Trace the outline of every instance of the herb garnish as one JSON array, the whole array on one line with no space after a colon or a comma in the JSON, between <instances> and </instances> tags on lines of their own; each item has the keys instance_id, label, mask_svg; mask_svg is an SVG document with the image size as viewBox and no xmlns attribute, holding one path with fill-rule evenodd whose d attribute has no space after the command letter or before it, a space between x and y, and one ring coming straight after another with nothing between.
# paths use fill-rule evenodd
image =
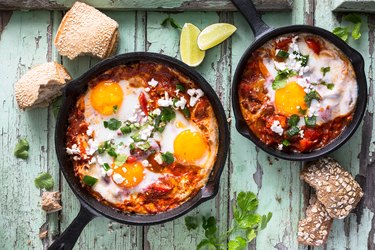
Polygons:
<instances>
[{"instance_id":1,"label":"herb garnish","mask_svg":"<svg viewBox=\"0 0 375 250\"><path fill-rule=\"evenodd\" d=\"M98 147L98 153L101 154L105 152L107 152L110 156L115 157L117 156L117 153L115 152L115 148L113 143L109 141L105 141L103 144Z\"/></svg>"},{"instance_id":2,"label":"herb garnish","mask_svg":"<svg viewBox=\"0 0 375 250\"><path fill-rule=\"evenodd\" d=\"M118 109L118 105L114 105L116 106L113 106L113 112L116 113L117 113Z\"/></svg>"},{"instance_id":3,"label":"herb garnish","mask_svg":"<svg viewBox=\"0 0 375 250\"><path fill-rule=\"evenodd\" d=\"M318 83L312 83L310 84L315 86L317 85L321 85L325 86L330 90L332 90L334 88L334 84L332 83L326 83L325 81L321 81Z\"/></svg>"},{"instance_id":4,"label":"herb garnish","mask_svg":"<svg viewBox=\"0 0 375 250\"><path fill-rule=\"evenodd\" d=\"M115 159L114 165L115 164L117 166L121 166L125 163L127 159L127 155L123 154L118 154Z\"/></svg>"},{"instance_id":5,"label":"herb garnish","mask_svg":"<svg viewBox=\"0 0 375 250\"><path fill-rule=\"evenodd\" d=\"M103 123L105 128L107 128L111 130L116 130L120 128L122 124L121 121L118 120L114 118L109 119L111 120L105 121Z\"/></svg>"},{"instance_id":6,"label":"herb garnish","mask_svg":"<svg viewBox=\"0 0 375 250\"><path fill-rule=\"evenodd\" d=\"M357 14L349 14L345 16L344 15L343 20L353 23L355 25L352 27L353 26L336 27L332 32L337 36L341 38L342 40L347 41L349 37L349 32L350 28L352 30L351 35L354 40L358 40L361 36L360 30L362 25L362 21L361 17Z\"/></svg>"},{"instance_id":7,"label":"herb garnish","mask_svg":"<svg viewBox=\"0 0 375 250\"><path fill-rule=\"evenodd\" d=\"M293 54L296 55L296 60L301 62L301 66L303 67L307 66L308 61L309 57L309 55L303 55L300 53L296 51L293 51Z\"/></svg>"},{"instance_id":8,"label":"herb garnish","mask_svg":"<svg viewBox=\"0 0 375 250\"><path fill-rule=\"evenodd\" d=\"M307 111L307 109L303 109L300 107L298 107L298 111L300 114L305 115Z\"/></svg>"},{"instance_id":9,"label":"herb garnish","mask_svg":"<svg viewBox=\"0 0 375 250\"><path fill-rule=\"evenodd\" d=\"M284 139L282 142L282 145L287 147L291 145L291 144L288 140Z\"/></svg>"},{"instance_id":10,"label":"herb garnish","mask_svg":"<svg viewBox=\"0 0 375 250\"><path fill-rule=\"evenodd\" d=\"M51 190L52 189L54 185L54 181L52 177L49 173L43 172L45 173L41 173L39 176L35 178L34 183L36 187L41 189L43 188L47 190Z\"/></svg>"},{"instance_id":11,"label":"herb garnish","mask_svg":"<svg viewBox=\"0 0 375 250\"><path fill-rule=\"evenodd\" d=\"M137 145L138 148L144 151L148 150L151 146L149 142L145 141L147 142L142 143Z\"/></svg>"},{"instance_id":12,"label":"herb garnish","mask_svg":"<svg viewBox=\"0 0 375 250\"><path fill-rule=\"evenodd\" d=\"M284 58L285 59L289 57L289 53L286 51L282 50L278 50L277 54L276 55L277 57Z\"/></svg>"},{"instance_id":13,"label":"herb garnish","mask_svg":"<svg viewBox=\"0 0 375 250\"><path fill-rule=\"evenodd\" d=\"M236 203L233 208L234 219L232 222L232 227L226 232L224 234L218 235L218 230L216 220L213 216L206 218L205 216L199 217L195 217L189 216L185 217L185 225L190 230L198 228L200 223L205 232L205 238L197 244L197 249L224 249L228 248L230 250L244 249L257 235L257 233L265 228L272 217L272 213L268 213L267 215L262 215L255 213L258 207L259 202L255 194L251 192L241 192L237 195ZM231 235L236 235L236 238L231 238ZM225 245L229 239L228 246Z\"/></svg>"},{"instance_id":14,"label":"herb garnish","mask_svg":"<svg viewBox=\"0 0 375 250\"><path fill-rule=\"evenodd\" d=\"M186 118L188 118L188 120L191 116L190 110L186 107L183 109L181 109L181 111L185 117Z\"/></svg>"},{"instance_id":15,"label":"herb garnish","mask_svg":"<svg viewBox=\"0 0 375 250\"><path fill-rule=\"evenodd\" d=\"M320 71L323 73L323 78L326 74L326 73L330 72L330 67L321 67Z\"/></svg>"},{"instance_id":16,"label":"herb garnish","mask_svg":"<svg viewBox=\"0 0 375 250\"><path fill-rule=\"evenodd\" d=\"M321 98L319 94L316 90L311 90L310 92L305 95L304 100L308 107L309 106L311 105L311 101L314 99L319 101Z\"/></svg>"},{"instance_id":17,"label":"herb garnish","mask_svg":"<svg viewBox=\"0 0 375 250\"><path fill-rule=\"evenodd\" d=\"M288 121L288 125L291 126L296 126L298 123L300 119L300 117L298 115L294 114L291 116L290 117Z\"/></svg>"},{"instance_id":18,"label":"herb garnish","mask_svg":"<svg viewBox=\"0 0 375 250\"><path fill-rule=\"evenodd\" d=\"M297 72L294 71L289 69L285 69L285 70L278 71L278 72L272 84L272 88L275 90L285 87L287 80L290 77L297 75Z\"/></svg>"},{"instance_id":19,"label":"herb garnish","mask_svg":"<svg viewBox=\"0 0 375 250\"><path fill-rule=\"evenodd\" d=\"M130 125L126 125L122 127L121 126L120 130L122 134L127 134L131 133L132 130Z\"/></svg>"},{"instance_id":20,"label":"herb garnish","mask_svg":"<svg viewBox=\"0 0 375 250\"><path fill-rule=\"evenodd\" d=\"M163 162L167 164L172 164L174 161L174 157L172 153L170 152L165 152L167 153L162 153L161 156Z\"/></svg>"},{"instance_id":21,"label":"herb garnish","mask_svg":"<svg viewBox=\"0 0 375 250\"><path fill-rule=\"evenodd\" d=\"M295 126L294 126L289 129L287 131L288 136L291 137L298 134L300 130L299 127Z\"/></svg>"},{"instance_id":22,"label":"herb garnish","mask_svg":"<svg viewBox=\"0 0 375 250\"><path fill-rule=\"evenodd\" d=\"M111 168L110 167L108 163L104 163L103 166L102 166L105 171L107 171Z\"/></svg>"},{"instance_id":23,"label":"herb garnish","mask_svg":"<svg viewBox=\"0 0 375 250\"><path fill-rule=\"evenodd\" d=\"M165 107L161 109L161 111L160 115L157 116L154 121L154 126L155 130L159 132L163 132L166 124L166 122L168 122L172 120L176 117L175 110L174 112L173 108L167 107Z\"/></svg>"},{"instance_id":24,"label":"herb garnish","mask_svg":"<svg viewBox=\"0 0 375 250\"><path fill-rule=\"evenodd\" d=\"M97 178L87 175L86 174L83 178L83 182L89 186L93 186L98 180Z\"/></svg>"},{"instance_id":25,"label":"herb garnish","mask_svg":"<svg viewBox=\"0 0 375 250\"><path fill-rule=\"evenodd\" d=\"M14 151L14 156L18 157L16 158L27 159L29 155L28 151L29 149L29 144L27 140L25 139L20 139L16 145Z\"/></svg>"},{"instance_id":26,"label":"herb garnish","mask_svg":"<svg viewBox=\"0 0 375 250\"><path fill-rule=\"evenodd\" d=\"M176 84L176 89L182 92L186 91L185 90L185 87L184 86L180 84Z\"/></svg>"},{"instance_id":27,"label":"herb garnish","mask_svg":"<svg viewBox=\"0 0 375 250\"><path fill-rule=\"evenodd\" d=\"M307 116L306 115L304 119L305 121L306 126L310 127L314 127L316 124L316 116L312 115L314 116L309 117Z\"/></svg>"},{"instance_id":28,"label":"herb garnish","mask_svg":"<svg viewBox=\"0 0 375 250\"><path fill-rule=\"evenodd\" d=\"M169 17L166 18L161 22L161 24L164 28L165 27L169 24L168 23L174 28L180 30L183 28L178 24L176 22L173 18Z\"/></svg>"}]
</instances>

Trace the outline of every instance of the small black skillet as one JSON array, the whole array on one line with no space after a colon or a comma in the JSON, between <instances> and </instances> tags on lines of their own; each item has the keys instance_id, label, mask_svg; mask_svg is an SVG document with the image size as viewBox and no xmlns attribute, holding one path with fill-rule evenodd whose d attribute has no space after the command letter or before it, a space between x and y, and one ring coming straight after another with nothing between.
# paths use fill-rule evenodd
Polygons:
<instances>
[{"instance_id":1,"label":"small black skillet","mask_svg":"<svg viewBox=\"0 0 375 250\"><path fill-rule=\"evenodd\" d=\"M364 71L364 60L360 53L353 49L337 36L330 32L321 28L307 25L294 25L273 29L266 25L259 16L251 0L231 0L234 4L243 15L249 24L255 36L255 40L244 53L239 62L235 72L232 84L232 104L236 121L236 127L239 133L253 142L257 146L266 152L276 157L288 160L299 161L306 161L316 159L328 154L342 146L354 133L362 121L367 102L367 88L366 77ZM319 150L308 153L287 153L269 147L259 140L249 129L242 115L239 102L238 89L244 69L249 59L254 51L259 48L267 42L281 35L291 33L297 33L299 32L309 33L320 36L327 40L339 48L349 59L353 65L358 85L358 97L353 119L349 125L344 130L341 135L337 137L334 141Z\"/></svg>"},{"instance_id":2,"label":"small black skillet","mask_svg":"<svg viewBox=\"0 0 375 250\"><path fill-rule=\"evenodd\" d=\"M69 185L72 190L80 202L81 206L80 210L77 216L64 232L53 243L48 249L72 249L80 234L84 227L94 218L98 216L103 216L120 223L132 225L149 225L161 223L175 219L183 215L203 202L213 198L218 192L220 177L225 163L229 145L229 133L226 115L219 99L215 92L203 77L193 69L180 61L164 55L146 52L136 52L119 55L103 61L94 66L81 76L68 84L65 89L63 95L62 105L57 118L55 133L55 146L60 169ZM217 158L207 183L196 195L175 209L162 213L150 215L141 215L124 213L103 204L96 200L86 189L82 188L79 179L74 174L72 163L69 157L66 153L66 133L68 125L68 119L71 111L76 104L78 97L85 93L87 89L89 80L116 66L139 62L140 61L146 61L160 63L175 69L183 73L198 85L202 90L211 103L218 122L219 136L219 144Z\"/></svg>"}]
</instances>

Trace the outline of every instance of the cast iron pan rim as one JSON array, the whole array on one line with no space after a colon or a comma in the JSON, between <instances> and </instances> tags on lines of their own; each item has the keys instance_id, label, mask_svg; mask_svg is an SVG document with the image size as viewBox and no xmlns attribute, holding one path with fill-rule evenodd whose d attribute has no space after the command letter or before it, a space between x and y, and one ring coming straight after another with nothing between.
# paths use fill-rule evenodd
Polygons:
<instances>
[{"instance_id":1,"label":"cast iron pan rim","mask_svg":"<svg viewBox=\"0 0 375 250\"><path fill-rule=\"evenodd\" d=\"M269 154L282 159L293 161L305 161L317 159L330 153L336 150L348 141L360 124L364 115L367 103L367 88L366 77L364 71L364 61L362 56L359 52L352 48L341 39L330 32L322 28L306 25L293 25L269 30L257 37L253 44L249 47L247 49L241 58L235 72L232 85L232 103L235 119L236 117L236 128L239 133L253 142L257 146ZM353 119L340 135L332 142L323 148L319 150L304 154L290 153L286 153L269 147L259 140L248 128L240 110L238 92L238 86L240 82L243 71L247 61L250 57L251 53L268 41L280 35L294 32L312 33L322 37L331 42L341 50L351 61L355 72L358 85L358 95L356 107L354 113Z\"/></svg>"},{"instance_id":2,"label":"cast iron pan rim","mask_svg":"<svg viewBox=\"0 0 375 250\"><path fill-rule=\"evenodd\" d=\"M226 159L229 147L229 130L225 112L221 103L215 92L205 79L196 71L184 63L174 58L164 55L148 52L132 52L115 56L105 60L97 64L82 75L68 84L65 88L63 93L62 104L57 118L55 132L55 145L59 166L70 187L83 206L92 214L99 214L112 220L122 223L133 225L149 225L163 223L172 220L185 214L202 203L215 197L219 188L220 177L226 162ZM66 125L67 121L62 121L64 112L68 112L71 107L67 107L66 102L71 92L78 91L81 81L87 81L109 69L116 66L139 61L148 61L159 62L169 66L183 73L195 82L204 92L210 101L213 108L218 123L219 137L219 141L217 158L211 172L212 174L216 169L216 176L210 175L207 183L197 194L176 208L163 213L148 215L127 214L103 204L98 201L88 193L81 187L76 187L64 166L64 160L66 160L66 154L61 152L61 147L65 147L65 145L58 145L59 139L58 135L60 130L66 131Z\"/></svg>"}]
</instances>

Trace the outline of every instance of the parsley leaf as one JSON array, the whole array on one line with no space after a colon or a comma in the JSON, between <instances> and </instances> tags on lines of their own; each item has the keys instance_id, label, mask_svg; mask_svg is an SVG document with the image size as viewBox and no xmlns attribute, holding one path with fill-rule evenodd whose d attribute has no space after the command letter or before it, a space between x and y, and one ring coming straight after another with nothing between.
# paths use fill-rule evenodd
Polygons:
<instances>
[{"instance_id":1,"label":"parsley leaf","mask_svg":"<svg viewBox=\"0 0 375 250\"><path fill-rule=\"evenodd\" d=\"M109 119L111 120L105 121L103 123L105 128L107 128L111 130L116 130L120 128L122 124L121 121L118 120L114 118Z\"/></svg>"},{"instance_id":2,"label":"parsley leaf","mask_svg":"<svg viewBox=\"0 0 375 250\"><path fill-rule=\"evenodd\" d=\"M190 216L186 216L185 219L185 224L188 230L196 229L199 225L199 221L198 217Z\"/></svg>"},{"instance_id":3,"label":"parsley leaf","mask_svg":"<svg viewBox=\"0 0 375 250\"><path fill-rule=\"evenodd\" d=\"M114 105L116 106L113 106L113 113L117 113L118 109L118 105Z\"/></svg>"},{"instance_id":4,"label":"parsley leaf","mask_svg":"<svg viewBox=\"0 0 375 250\"><path fill-rule=\"evenodd\" d=\"M185 90L185 87L184 86L180 84L176 84L176 89L182 92L186 91Z\"/></svg>"},{"instance_id":5,"label":"parsley leaf","mask_svg":"<svg viewBox=\"0 0 375 250\"><path fill-rule=\"evenodd\" d=\"M126 134L132 133L131 132L132 130L130 126L127 125L122 127L121 126L120 130L123 135Z\"/></svg>"},{"instance_id":6,"label":"parsley leaf","mask_svg":"<svg viewBox=\"0 0 375 250\"><path fill-rule=\"evenodd\" d=\"M284 139L282 142L283 146L286 146L287 147L291 145L291 144L288 140Z\"/></svg>"},{"instance_id":7,"label":"parsley leaf","mask_svg":"<svg viewBox=\"0 0 375 250\"><path fill-rule=\"evenodd\" d=\"M185 117L185 118L189 119L191 116L190 110L186 107L183 109L181 109L181 111Z\"/></svg>"},{"instance_id":8,"label":"parsley leaf","mask_svg":"<svg viewBox=\"0 0 375 250\"><path fill-rule=\"evenodd\" d=\"M174 28L180 30L183 28L178 24L176 22L173 18L169 17L166 18L161 22L161 24L164 28L165 27L169 24L168 23Z\"/></svg>"},{"instance_id":9,"label":"parsley leaf","mask_svg":"<svg viewBox=\"0 0 375 250\"><path fill-rule=\"evenodd\" d=\"M349 31L347 27L337 27L333 29L332 33L340 38L345 41L347 41L349 36Z\"/></svg>"},{"instance_id":10,"label":"parsley leaf","mask_svg":"<svg viewBox=\"0 0 375 250\"><path fill-rule=\"evenodd\" d=\"M162 153L161 156L164 163L168 164L172 164L174 161L174 157L172 153L170 152L165 152L167 153Z\"/></svg>"},{"instance_id":11,"label":"parsley leaf","mask_svg":"<svg viewBox=\"0 0 375 250\"><path fill-rule=\"evenodd\" d=\"M176 117L175 111L170 107L164 107L161 111L160 117L161 115L161 121L168 122L172 120Z\"/></svg>"},{"instance_id":12,"label":"parsley leaf","mask_svg":"<svg viewBox=\"0 0 375 250\"><path fill-rule=\"evenodd\" d=\"M289 53L286 51L282 50L278 50L277 54L276 55L277 57L284 58L288 58L289 57Z\"/></svg>"},{"instance_id":13,"label":"parsley leaf","mask_svg":"<svg viewBox=\"0 0 375 250\"><path fill-rule=\"evenodd\" d=\"M314 99L319 101L321 98L319 94L316 90L311 90L310 92L305 95L304 100L308 107L309 106L311 105L311 101Z\"/></svg>"},{"instance_id":14,"label":"parsley leaf","mask_svg":"<svg viewBox=\"0 0 375 250\"><path fill-rule=\"evenodd\" d=\"M288 136L291 137L298 134L300 130L297 126L294 126L292 127L288 130L287 131Z\"/></svg>"},{"instance_id":15,"label":"parsley leaf","mask_svg":"<svg viewBox=\"0 0 375 250\"><path fill-rule=\"evenodd\" d=\"M14 156L18 157L16 158L27 159L29 155L28 151L29 149L29 144L27 140L25 139L20 139L16 145L14 151Z\"/></svg>"},{"instance_id":16,"label":"parsley leaf","mask_svg":"<svg viewBox=\"0 0 375 250\"><path fill-rule=\"evenodd\" d=\"M83 182L89 186L93 186L98 180L97 178L87 175L86 174L83 178Z\"/></svg>"},{"instance_id":17,"label":"parsley leaf","mask_svg":"<svg viewBox=\"0 0 375 250\"><path fill-rule=\"evenodd\" d=\"M272 84L272 88L275 90L285 87L287 80L289 77L297 75L297 73L296 72L289 69L285 69L285 70L278 71L278 72Z\"/></svg>"},{"instance_id":18,"label":"parsley leaf","mask_svg":"<svg viewBox=\"0 0 375 250\"><path fill-rule=\"evenodd\" d=\"M228 244L228 250L240 250L245 249L247 244L247 240L240 236L238 236L234 239L229 241Z\"/></svg>"},{"instance_id":19,"label":"parsley leaf","mask_svg":"<svg viewBox=\"0 0 375 250\"><path fill-rule=\"evenodd\" d=\"M118 154L115 159L114 164L117 166L121 166L125 163L127 159L127 155L123 154Z\"/></svg>"},{"instance_id":20,"label":"parsley leaf","mask_svg":"<svg viewBox=\"0 0 375 250\"><path fill-rule=\"evenodd\" d=\"M294 114L288 119L288 125L291 126L296 126L298 123L300 119L300 117L298 115Z\"/></svg>"},{"instance_id":21,"label":"parsley leaf","mask_svg":"<svg viewBox=\"0 0 375 250\"><path fill-rule=\"evenodd\" d=\"M301 62L301 66L304 67L307 65L309 57L309 55L303 55L300 53L296 51L294 51L293 54L296 55L296 60Z\"/></svg>"},{"instance_id":22,"label":"parsley leaf","mask_svg":"<svg viewBox=\"0 0 375 250\"><path fill-rule=\"evenodd\" d=\"M298 107L298 112L303 115L305 115L307 111L308 110L305 110L300 107Z\"/></svg>"},{"instance_id":23,"label":"parsley leaf","mask_svg":"<svg viewBox=\"0 0 375 250\"><path fill-rule=\"evenodd\" d=\"M323 78L326 74L327 73L330 71L330 67L321 67L320 71L323 73Z\"/></svg>"},{"instance_id":24,"label":"parsley leaf","mask_svg":"<svg viewBox=\"0 0 375 250\"><path fill-rule=\"evenodd\" d=\"M45 173L41 173L40 175L35 178L34 183L36 187L41 189L44 188L47 190L51 190L52 189L54 185L54 181L52 177L49 173L43 172Z\"/></svg>"},{"instance_id":25,"label":"parsley leaf","mask_svg":"<svg viewBox=\"0 0 375 250\"><path fill-rule=\"evenodd\" d=\"M309 117L307 116L306 115L304 119L305 121L306 126L310 127L314 127L316 124L316 116L312 115L314 116Z\"/></svg>"}]
</instances>

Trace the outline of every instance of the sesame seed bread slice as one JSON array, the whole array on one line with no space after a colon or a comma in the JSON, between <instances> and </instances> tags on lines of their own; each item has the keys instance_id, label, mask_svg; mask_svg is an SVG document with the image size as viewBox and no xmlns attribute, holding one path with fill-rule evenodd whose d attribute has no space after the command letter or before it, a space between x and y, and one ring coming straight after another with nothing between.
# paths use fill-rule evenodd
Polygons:
<instances>
[{"instance_id":1,"label":"sesame seed bread slice","mask_svg":"<svg viewBox=\"0 0 375 250\"><path fill-rule=\"evenodd\" d=\"M315 161L307 163L305 167L301 172L300 177L316 190L317 199L324 205L327 211L332 218L337 218L342 219L349 215L350 211L356 207L363 195L362 189L350 174L346 170L342 169L338 162L329 157L326 157Z\"/></svg>"},{"instance_id":2,"label":"sesame seed bread slice","mask_svg":"<svg viewBox=\"0 0 375 250\"><path fill-rule=\"evenodd\" d=\"M320 246L326 243L333 221L333 220L329 215L324 206L314 197L310 200L310 204L306 210L306 218L299 221L298 228L298 242L301 244L313 246Z\"/></svg>"},{"instance_id":3,"label":"sesame seed bread slice","mask_svg":"<svg viewBox=\"0 0 375 250\"><path fill-rule=\"evenodd\" d=\"M93 7L81 2L76 2L64 17L59 27L55 38L54 43L60 55L66 56L71 60L81 55L89 55L101 58L102 59L112 55L116 51L119 38L118 31L118 23Z\"/></svg>"},{"instance_id":4,"label":"sesame seed bread slice","mask_svg":"<svg viewBox=\"0 0 375 250\"><path fill-rule=\"evenodd\" d=\"M15 85L15 95L19 108L24 110L39 107L47 107L53 99L60 95L61 95L61 90L69 80L70 81L72 78L63 66L55 62L48 62L35 67L29 70L26 74L21 77Z\"/></svg>"}]
</instances>

